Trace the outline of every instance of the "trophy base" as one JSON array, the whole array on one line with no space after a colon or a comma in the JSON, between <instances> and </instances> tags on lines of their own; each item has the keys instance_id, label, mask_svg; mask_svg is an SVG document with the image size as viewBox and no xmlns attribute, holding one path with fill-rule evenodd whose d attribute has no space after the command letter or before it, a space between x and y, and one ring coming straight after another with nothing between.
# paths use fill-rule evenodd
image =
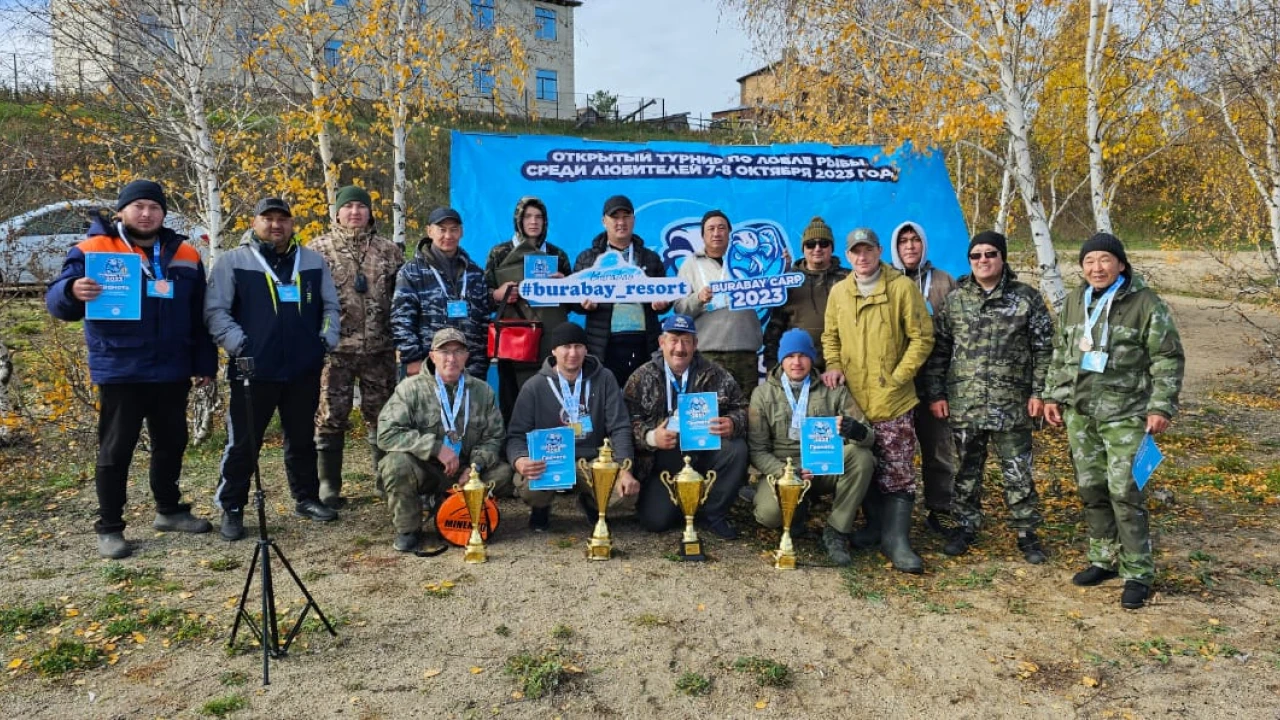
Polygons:
<instances>
[{"instance_id":1,"label":"trophy base","mask_svg":"<svg viewBox=\"0 0 1280 720\"><path fill-rule=\"evenodd\" d=\"M702 552L700 541L681 541L679 548L678 555L681 561L705 561L709 558Z\"/></svg>"},{"instance_id":2,"label":"trophy base","mask_svg":"<svg viewBox=\"0 0 1280 720\"><path fill-rule=\"evenodd\" d=\"M775 549L774 555L774 568L782 570L796 570L796 555L793 553L784 553Z\"/></svg>"},{"instance_id":3,"label":"trophy base","mask_svg":"<svg viewBox=\"0 0 1280 720\"><path fill-rule=\"evenodd\" d=\"M484 545L475 546L469 545L465 547L464 562L470 564L478 564L487 562L487 551Z\"/></svg>"},{"instance_id":4,"label":"trophy base","mask_svg":"<svg viewBox=\"0 0 1280 720\"><path fill-rule=\"evenodd\" d=\"M612 547L610 539L598 539L593 537L589 542L586 555L588 559L598 561L606 561L611 559L612 555Z\"/></svg>"}]
</instances>

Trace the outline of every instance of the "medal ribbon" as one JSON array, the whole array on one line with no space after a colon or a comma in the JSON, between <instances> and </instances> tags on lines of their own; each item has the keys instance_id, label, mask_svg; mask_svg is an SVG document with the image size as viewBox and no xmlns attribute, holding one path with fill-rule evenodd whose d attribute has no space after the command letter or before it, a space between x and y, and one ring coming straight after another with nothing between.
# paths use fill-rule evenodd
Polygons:
<instances>
[{"instance_id":1,"label":"medal ribbon","mask_svg":"<svg viewBox=\"0 0 1280 720\"><path fill-rule=\"evenodd\" d=\"M257 247L251 245L250 249L259 264L274 283L278 285L287 283L283 283L278 276L266 261ZM296 285L299 281L300 249L295 249L295 255L291 277Z\"/></svg>"},{"instance_id":2,"label":"medal ribbon","mask_svg":"<svg viewBox=\"0 0 1280 720\"><path fill-rule=\"evenodd\" d=\"M460 441L462 435L458 433L456 423L458 415L465 403L466 407L461 434L465 434L469 419L469 403L465 402L469 395L469 391L465 390L465 377L460 378L453 406L448 405L447 389L441 377L437 374L437 392L441 407L441 421L446 434L452 434L457 435Z\"/></svg>"},{"instance_id":3,"label":"medal ribbon","mask_svg":"<svg viewBox=\"0 0 1280 720\"><path fill-rule=\"evenodd\" d=\"M152 247L151 267L144 262L141 267L148 279L159 280L164 278L161 262L161 244L158 236ZM116 227L118 234L128 244L130 248L136 252L141 250L145 258L146 252L140 247L135 245L128 237L122 222L117 222Z\"/></svg>"},{"instance_id":4,"label":"medal ribbon","mask_svg":"<svg viewBox=\"0 0 1280 720\"><path fill-rule=\"evenodd\" d=\"M802 422L807 414L807 407L810 393L811 377L807 376L803 382L798 401L792 391L790 379L784 378L782 384L785 394L792 411L791 427L798 429L802 427Z\"/></svg>"},{"instance_id":5,"label":"medal ribbon","mask_svg":"<svg viewBox=\"0 0 1280 720\"><path fill-rule=\"evenodd\" d=\"M557 377L559 381L559 388L549 376L547 380L555 396L566 414L569 424L577 424L581 415L581 408L589 396L590 388L590 381L583 382L585 373L580 372L572 387L557 371ZM581 395L582 401L579 400L579 390L583 389L585 383L585 392Z\"/></svg>"},{"instance_id":6,"label":"medal ribbon","mask_svg":"<svg viewBox=\"0 0 1280 720\"><path fill-rule=\"evenodd\" d=\"M430 268L447 300L449 292L441 276L435 268ZM466 300L466 292L468 279L468 275L464 266L461 291L458 299Z\"/></svg>"},{"instance_id":7,"label":"medal ribbon","mask_svg":"<svg viewBox=\"0 0 1280 720\"><path fill-rule=\"evenodd\" d=\"M1115 296L1124 281L1124 277L1120 276L1105 292L1096 304L1093 311L1089 313L1087 309L1093 299L1093 286L1088 286L1084 294L1084 303L1086 310L1086 316L1084 324L1084 335L1092 345L1093 330L1099 319L1103 317L1103 329L1098 348L1106 348L1109 335L1109 311Z\"/></svg>"},{"instance_id":8,"label":"medal ribbon","mask_svg":"<svg viewBox=\"0 0 1280 720\"><path fill-rule=\"evenodd\" d=\"M666 391L667 409L669 415L675 411L676 407L675 396L683 393L687 387L689 368L684 370L678 383L669 366L664 363L664 369L667 381ZM675 394L671 393L674 387Z\"/></svg>"}]
</instances>

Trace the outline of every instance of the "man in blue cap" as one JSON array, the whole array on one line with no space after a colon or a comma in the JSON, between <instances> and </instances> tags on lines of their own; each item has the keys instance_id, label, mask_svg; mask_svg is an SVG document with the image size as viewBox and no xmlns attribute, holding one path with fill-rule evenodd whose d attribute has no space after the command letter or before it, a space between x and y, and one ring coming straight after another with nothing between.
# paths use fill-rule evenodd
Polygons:
<instances>
[{"instance_id":1,"label":"man in blue cap","mask_svg":"<svg viewBox=\"0 0 1280 720\"><path fill-rule=\"evenodd\" d=\"M637 369L626 383L624 395L631 418L636 455L636 476L643 478L637 510L641 525L650 531L659 532L680 527L683 521L681 510L671 500L659 478L663 470L676 476L683 467L685 455L692 457L691 466L704 476L714 470L717 478L699 512L699 518L707 529L724 539L735 539L739 532L727 521L727 514L745 480L748 461L746 397L727 370L697 352L697 330L693 318L675 313L664 320L658 342L660 353ZM679 394L713 392L717 394L719 414L710 420L710 432L720 438L721 448L714 451L680 451L680 422L677 411Z\"/></svg>"}]
</instances>

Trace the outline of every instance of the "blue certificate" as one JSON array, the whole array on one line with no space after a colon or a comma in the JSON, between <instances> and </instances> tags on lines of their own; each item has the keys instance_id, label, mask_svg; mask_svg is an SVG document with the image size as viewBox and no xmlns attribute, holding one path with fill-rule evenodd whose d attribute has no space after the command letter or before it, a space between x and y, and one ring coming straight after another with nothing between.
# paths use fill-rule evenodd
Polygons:
<instances>
[{"instance_id":1,"label":"blue certificate","mask_svg":"<svg viewBox=\"0 0 1280 720\"><path fill-rule=\"evenodd\" d=\"M573 429L568 426L550 429L530 431L527 435L527 440L530 460L546 462L546 470L538 479L529 481L530 490L555 490L570 489L576 486L575 445Z\"/></svg>"},{"instance_id":2,"label":"blue certificate","mask_svg":"<svg viewBox=\"0 0 1280 720\"><path fill-rule=\"evenodd\" d=\"M89 320L140 320L142 292L144 278L140 256L134 253L107 253L91 252L85 254L85 275L102 286L102 292L97 298L86 303L85 318Z\"/></svg>"},{"instance_id":3,"label":"blue certificate","mask_svg":"<svg viewBox=\"0 0 1280 720\"><path fill-rule=\"evenodd\" d=\"M1153 436L1148 433L1144 437L1135 456L1132 466L1132 474L1139 490L1143 489L1154 472L1164 459L1164 455L1155 442Z\"/></svg>"},{"instance_id":4,"label":"blue certificate","mask_svg":"<svg viewBox=\"0 0 1280 720\"><path fill-rule=\"evenodd\" d=\"M710 421L718 415L718 396L715 392L681 393L678 398L678 412L680 419L679 446L681 451L719 450L722 446L720 437L710 432Z\"/></svg>"},{"instance_id":5,"label":"blue certificate","mask_svg":"<svg viewBox=\"0 0 1280 720\"><path fill-rule=\"evenodd\" d=\"M809 471L815 475L835 475L844 473L844 462L843 441L837 430L837 417L809 417L802 420L801 435L801 469Z\"/></svg>"},{"instance_id":6,"label":"blue certificate","mask_svg":"<svg viewBox=\"0 0 1280 720\"><path fill-rule=\"evenodd\" d=\"M524 279L549 279L556 271L557 260L554 256L543 254L529 254L524 257ZM526 300L529 305L534 307L555 306L554 302Z\"/></svg>"}]
</instances>

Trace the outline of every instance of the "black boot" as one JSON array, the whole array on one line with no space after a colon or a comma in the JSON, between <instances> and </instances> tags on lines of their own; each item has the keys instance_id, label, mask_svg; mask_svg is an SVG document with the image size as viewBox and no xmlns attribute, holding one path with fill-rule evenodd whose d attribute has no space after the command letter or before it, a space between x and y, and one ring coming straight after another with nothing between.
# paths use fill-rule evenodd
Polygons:
<instances>
[{"instance_id":1,"label":"black boot","mask_svg":"<svg viewBox=\"0 0 1280 720\"><path fill-rule=\"evenodd\" d=\"M865 525L851 533L851 545L860 550L867 550L879 547L881 543L883 511L883 498L882 494L873 482L867 491L862 507L865 518Z\"/></svg>"},{"instance_id":2,"label":"black boot","mask_svg":"<svg viewBox=\"0 0 1280 720\"><path fill-rule=\"evenodd\" d=\"M322 503L332 509L340 509L345 505L346 499L341 497L343 456L343 446L341 438L333 441L334 446L317 449L318 459L319 491L319 498Z\"/></svg>"},{"instance_id":3,"label":"black boot","mask_svg":"<svg viewBox=\"0 0 1280 720\"><path fill-rule=\"evenodd\" d=\"M1031 564L1040 564L1046 561L1047 557L1034 531L1028 530L1029 531L1019 532L1017 539L1017 545L1019 549L1023 554L1026 561Z\"/></svg>"},{"instance_id":4,"label":"black boot","mask_svg":"<svg viewBox=\"0 0 1280 720\"><path fill-rule=\"evenodd\" d=\"M923 560L911 549L909 537L914 503L914 495L909 493L891 493L883 496L883 527L880 547L883 555L890 559L895 569L908 573L919 574L923 572Z\"/></svg>"}]
</instances>

